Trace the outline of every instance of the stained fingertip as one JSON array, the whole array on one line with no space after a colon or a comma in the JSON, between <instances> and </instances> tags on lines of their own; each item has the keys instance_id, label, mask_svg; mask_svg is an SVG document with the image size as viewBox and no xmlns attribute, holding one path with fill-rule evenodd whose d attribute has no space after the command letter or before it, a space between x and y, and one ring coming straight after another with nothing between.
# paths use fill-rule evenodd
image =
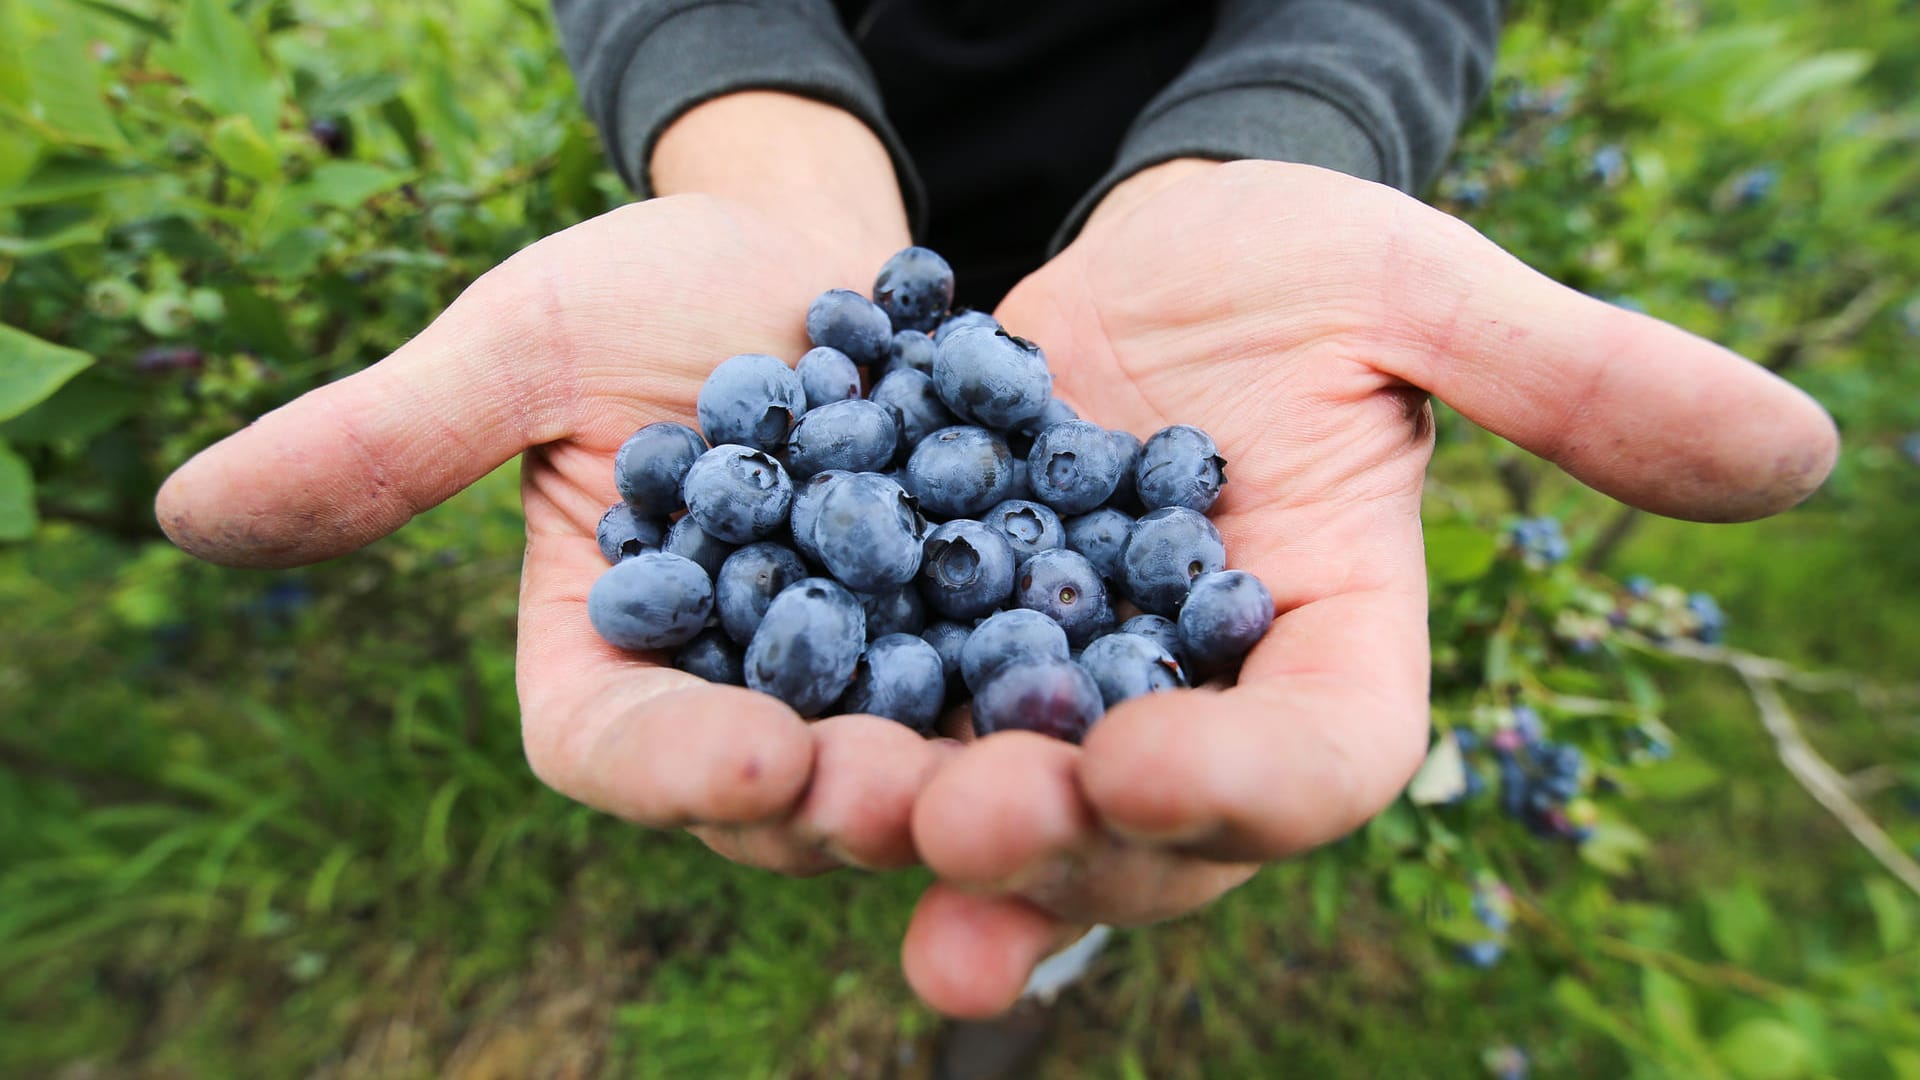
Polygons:
<instances>
[{"instance_id":1,"label":"stained fingertip","mask_svg":"<svg viewBox=\"0 0 1920 1080\"><path fill-rule=\"evenodd\" d=\"M1085 838L1095 825L1076 786L1073 767L1080 751L1069 744L1027 732L1003 732L969 745L938 768L913 807L912 832L921 858L942 877L962 885L1004 885Z\"/></svg>"},{"instance_id":2,"label":"stained fingertip","mask_svg":"<svg viewBox=\"0 0 1920 1080\"><path fill-rule=\"evenodd\" d=\"M936 882L923 895L913 915L902 945L902 967L916 994L933 1009L957 1019L982 1019L1004 1012L1016 1002L1035 966L1069 937L1065 924L1018 899L973 896Z\"/></svg>"}]
</instances>

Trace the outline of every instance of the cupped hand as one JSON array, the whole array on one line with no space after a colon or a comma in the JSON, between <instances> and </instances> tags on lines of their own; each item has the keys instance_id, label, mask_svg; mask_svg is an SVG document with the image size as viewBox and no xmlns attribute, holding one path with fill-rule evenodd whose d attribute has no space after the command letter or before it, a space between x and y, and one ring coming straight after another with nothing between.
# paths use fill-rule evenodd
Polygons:
<instances>
[{"instance_id":1,"label":"cupped hand","mask_svg":"<svg viewBox=\"0 0 1920 1080\"><path fill-rule=\"evenodd\" d=\"M813 297L829 287L862 286L905 237L845 250L790 230L741 205L699 196L677 196L629 206L540 241L482 277L417 338L367 370L305 395L195 457L168 480L158 499L157 516L170 538L192 554L230 566L287 567L337 556L380 538L523 451L522 488L528 538L520 590L517 671L525 750L536 774L561 793L649 827L690 827L715 849L737 860L790 873L816 872L846 862L885 868L915 861L909 825L912 800L949 742L925 740L902 725L871 716L843 716L809 724L772 697L707 683L667 665L665 656L621 653L600 639L586 619L586 593L605 567L594 525L616 496L611 461L621 441L646 422L690 419L704 375L722 358L749 350L797 357L806 347L802 315Z\"/></svg>"},{"instance_id":2,"label":"cupped hand","mask_svg":"<svg viewBox=\"0 0 1920 1080\"><path fill-rule=\"evenodd\" d=\"M1594 300L1536 274L1463 223L1388 188L1303 165L1177 162L1107 202L1075 243L1015 289L996 313L1006 327L1046 348L1060 395L1088 418L1145 436L1170 423L1196 424L1213 434L1227 462L1228 483L1214 514L1233 565L1255 572L1273 593L1280 616L1230 689L1200 688L1135 698L1109 712L1078 747L1014 732L979 741L942 762L913 809L913 834L923 858L944 879L920 903L903 954L911 983L936 1009L970 1016L1010 1005L1035 962L1086 922L1143 923L1197 908L1250 877L1259 865L1341 837L1387 806L1422 761L1428 738L1428 635L1419 496L1434 437L1428 393L1607 494L1660 514L1702 521L1743 521L1791 507L1821 483L1837 453L1834 427L1819 405L1754 364L1671 325Z\"/></svg>"}]
</instances>

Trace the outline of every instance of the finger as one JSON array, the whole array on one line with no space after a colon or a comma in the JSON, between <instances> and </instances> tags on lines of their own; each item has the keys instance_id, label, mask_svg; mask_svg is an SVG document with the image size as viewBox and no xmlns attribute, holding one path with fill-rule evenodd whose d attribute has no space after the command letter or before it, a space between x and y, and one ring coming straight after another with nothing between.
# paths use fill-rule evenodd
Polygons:
<instances>
[{"instance_id":1,"label":"finger","mask_svg":"<svg viewBox=\"0 0 1920 1080\"><path fill-rule=\"evenodd\" d=\"M1019 899L971 895L938 882L928 888L915 909L902 945L902 968L915 993L932 1008L951 1017L976 1020L1004 1012L1016 1002L1036 964L1075 936L1067 925Z\"/></svg>"},{"instance_id":2,"label":"finger","mask_svg":"<svg viewBox=\"0 0 1920 1080\"><path fill-rule=\"evenodd\" d=\"M1459 220L1382 190L1372 197L1392 199L1397 210L1381 295L1393 305L1377 325L1403 328L1407 340L1383 351L1382 368L1436 395L1482 426L1548 458L1588 485L1636 506L1673 517L1714 521L1750 520L1783 510L1804 499L1825 479L1838 452L1832 420L1810 396L1733 352L1662 321L1586 296L1535 271Z\"/></svg>"},{"instance_id":3,"label":"finger","mask_svg":"<svg viewBox=\"0 0 1920 1080\"><path fill-rule=\"evenodd\" d=\"M792 874L815 873L847 864L868 869L894 869L919 863L910 825L914 801L942 758L958 746L946 740L929 740L894 720L868 715L842 715L810 725L816 742L813 776L806 793L788 819L744 826L704 827L693 830L710 847L732 859Z\"/></svg>"}]
</instances>

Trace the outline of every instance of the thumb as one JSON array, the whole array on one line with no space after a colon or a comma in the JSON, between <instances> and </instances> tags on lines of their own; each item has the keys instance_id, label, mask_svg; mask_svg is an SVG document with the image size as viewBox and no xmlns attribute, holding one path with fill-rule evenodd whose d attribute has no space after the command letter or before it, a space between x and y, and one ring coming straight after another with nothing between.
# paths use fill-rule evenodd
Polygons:
<instances>
[{"instance_id":1,"label":"thumb","mask_svg":"<svg viewBox=\"0 0 1920 1080\"><path fill-rule=\"evenodd\" d=\"M422 333L386 359L354 375L310 392L200 453L172 475L159 491L155 516L170 539L194 556L229 565L275 569L334 557L378 539L529 447L566 436L574 407L566 383L537 359L561 355L542 337L557 334L549 319L553 305L542 302L540 273L528 270L531 250L483 275Z\"/></svg>"},{"instance_id":2,"label":"thumb","mask_svg":"<svg viewBox=\"0 0 1920 1080\"><path fill-rule=\"evenodd\" d=\"M1667 516L1702 521L1746 521L1788 509L1812 493L1831 471L1839 444L1832 420L1815 400L1759 366L1704 338L1567 288L1528 267L1464 223L1431 208L1402 206L1402 230L1386 289L1402 306L1397 324L1410 333L1412 348L1391 348L1384 370L1431 392L1475 422L1556 463L1581 481L1624 502Z\"/></svg>"}]
</instances>

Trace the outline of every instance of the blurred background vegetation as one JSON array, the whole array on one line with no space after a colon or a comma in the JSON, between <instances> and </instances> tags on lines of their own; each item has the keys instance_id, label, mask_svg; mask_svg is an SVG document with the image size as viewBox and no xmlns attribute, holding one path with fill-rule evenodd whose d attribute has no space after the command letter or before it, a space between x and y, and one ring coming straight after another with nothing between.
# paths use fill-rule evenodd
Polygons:
<instances>
[{"instance_id":1,"label":"blurred background vegetation","mask_svg":"<svg viewBox=\"0 0 1920 1080\"><path fill-rule=\"evenodd\" d=\"M469 280L519 247L623 200L574 98L542 5L531 0L0 0L0 921L0 1074L24 1076L913 1076L925 1073L937 1019L912 1002L894 955L919 874L788 881L729 866L683 837L643 834L574 807L536 784L519 755L511 655L520 528L510 468L365 552L297 573L236 573L194 564L159 539L149 510L156 482L194 450L302 391L376 360L424 324ZM1920 835L1920 369L1920 17L1906 0L1590 0L1514 5L1497 83L1430 196L1561 281L1708 334L1807 387L1839 417L1847 449L1833 481L1801 510L1767 523L1724 529L1637 518L1448 416L1429 503L1435 641L1436 751L1408 797L1353 839L1269 872L1199 917L1122 935L1065 1002L1049 1076L1920 1077L1920 947L1912 856Z\"/></svg>"}]
</instances>

